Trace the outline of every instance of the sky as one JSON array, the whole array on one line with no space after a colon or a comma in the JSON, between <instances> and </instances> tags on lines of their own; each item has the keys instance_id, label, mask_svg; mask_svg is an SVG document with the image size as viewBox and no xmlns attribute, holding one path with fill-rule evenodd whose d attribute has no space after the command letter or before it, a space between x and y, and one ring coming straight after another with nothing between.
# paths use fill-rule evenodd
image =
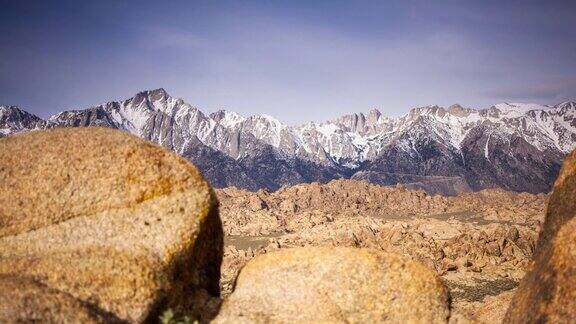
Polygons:
<instances>
[{"instance_id":1,"label":"sky","mask_svg":"<svg viewBox=\"0 0 576 324\"><path fill-rule=\"evenodd\" d=\"M435 1L413 0L385 1L294 0L288 1L137 1L105 0L94 1L0 0L0 104L16 105L43 118L63 110L85 108L109 101L129 98L141 90L161 88L208 113L224 108L244 115L269 114L289 124L313 120L322 121L347 113L367 111L375 107L390 117L402 115L414 107L435 104L446 106L456 103L473 108L484 108L500 102L524 102L550 104L576 99L576 1L471 1L455 0Z\"/></svg>"}]
</instances>

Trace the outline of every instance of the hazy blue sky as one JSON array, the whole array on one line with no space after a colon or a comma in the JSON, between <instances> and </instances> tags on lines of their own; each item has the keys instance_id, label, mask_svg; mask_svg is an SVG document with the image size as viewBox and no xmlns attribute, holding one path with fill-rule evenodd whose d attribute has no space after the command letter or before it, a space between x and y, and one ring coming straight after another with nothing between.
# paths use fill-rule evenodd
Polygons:
<instances>
[{"instance_id":1,"label":"hazy blue sky","mask_svg":"<svg viewBox=\"0 0 576 324\"><path fill-rule=\"evenodd\" d=\"M65 109L83 108L107 101L128 98L140 90L163 87L170 93L208 112L223 108L245 114L269 113L288 123L310 120L323 120L348 112L366 111L376 107L391 117L403 114L411 107L430 104L448 105L457 102L470 107L484 107L502 101L553 103L576 98L576 1L336 1L94 1L0 0L0 104L14 104L43 117Z\"/></svg>"}]
</instances>

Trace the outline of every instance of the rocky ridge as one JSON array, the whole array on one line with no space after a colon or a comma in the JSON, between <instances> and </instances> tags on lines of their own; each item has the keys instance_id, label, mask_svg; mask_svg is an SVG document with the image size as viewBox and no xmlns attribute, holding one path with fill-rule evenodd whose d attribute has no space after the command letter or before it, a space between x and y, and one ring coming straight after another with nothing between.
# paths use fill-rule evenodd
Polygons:
<instances>
[{"instance_id":1,"label":"rocky ridge","mask_svg":"<svg viewBox=\"0 0 576 324\"><path fill-rule=\"evenodd\" d=\"M12 106L0 106L0 135L8 135L29 130L57 127L100 126L116 128L157 143L174 151L197 164L215 187L236 186L251 190L263 188L275 190L283 186L316 181L325 182L339 178L351 178L386 185L402 183L434 193L450 194L493 187L499 187L515 191L548 192L564 157L576 144L576 102L567 102L552 106L505 103L478 110L455 105L448 108L433 106L414 108L407 114L398 118L386 118L377 109L365 114L352 114L321 123L311 122L296 126L288 126L268 115L244 117L230 111L219 111L208 115L182 100L172 97L163 89L139 92L134 97L121 101L113 101L86 109L65 111L43 120ZM229 171L218 173L216 168ZM232 172L238 176L227 176Z\"/></svg>"}]
</instances>

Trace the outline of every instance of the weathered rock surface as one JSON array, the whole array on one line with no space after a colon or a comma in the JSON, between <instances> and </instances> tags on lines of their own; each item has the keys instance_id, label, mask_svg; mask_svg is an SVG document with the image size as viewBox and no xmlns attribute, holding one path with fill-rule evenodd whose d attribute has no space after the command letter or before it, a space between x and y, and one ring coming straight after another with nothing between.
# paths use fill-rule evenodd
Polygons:
<instances>
[{"instance_id":1,"label":"weathered rock surface","mask_svg":"<svg viewBox=\"0 0 576 324\"><path fill-rule=\"evenodd\" d=\"M506 321L512 323L564 323L573 322L576 318L576 235L576 198L576 150L565 161L560 174L555 184L550 200L546 217L532 267L520 284L506 315Z\"/></svg>"},{"instance_id":2,"label":"weathered rock surface","mask_svg":"<svg viewBox=\"0 0 576 324\"><path fill-rule=\"evenodd\" d=\"M269 322L330 322L353 323L378 322L408 322L437 323L446 322L449 314L447 292L439 277L435 273L424 266L405 257L373 250L348 248L297 248L284 250L259 256L250 261L241 271L237 280L235 290L223 304L219 316L215 319L215 323L234 323L240 321Z\"/></svg>"},{"instance_id":3,"label":"weathered rock surface","mask_svg":"<svg viewBox=\"0 0 576 324\"><path fill-rule=\"evenodd\" d=\"M48 323L113 323L121 321L113 315L94 308L87 304L82 302L63 292L49 288L32 280L23 277L0 275L0 322L5 323L39 322Z\"/></svg>"},{"instance_id":4,"label":"weathered rock surface","mask_svg":"<svg viewBox=\"0 0 576 324\"><path fill-rule=\"evenodd\" d=\"M482 282L506 279L517 281L523 276L525 268L532 256L540 225L544 217L547 195L539 195L510 193L502 190L489 190L452 197L431 196L422 191L410 190L400 187L382 187L362 182L347 180L337 180L324 185L316 184L299 185L282 189L272 193L265 191L251 192L230 188L217 190L226 237L223 271L223 293L230 292L232 282L237 272L247 260L256 255L279 249L302 246L342 246L371 248L405 254L427 265L442 275L454 272L463 273ZM475 282L463 282L459 276L455 281L473 289ZM500 291L490 291L490 296Z\"/></svg>"},{"instance_id":5,"label":"weathered rock surface","mask_svg":"<svg viewBox=\"0 0 576 324\"><path fill-rule=\"evenodd\" d=\"M275 192L264 191L251 192L230 188L217 190L226 235L221 285L225 296L230 293L239 270L251 259L262 254L289 248L309 246L367 248L406 255L436 271L446 283L451 295L452 321L461 313L464 319L482 321L500 316L500 321L510 299L497 299L518 286L532 257L545 212L548 196L541 194L514 193L496 189L464 194L454 197L446 197L430 195L420 190L408 190L403 187L383 187L363 182L348 180L339 180L324 184L306 184L287 187Z\"/></svg>"},{"instance_id":6,"label":"weathered rock surface","mask_svg":"<svg viewBox=\"0 0 576 324\"><path fill-rule=\"evenodd\" d=\"M483 323L488 324L501 323L509 306L511 300L516 290L513 289L497 295L487 295L483 300L474 302L460 302L452 303L451 308L450 324L467 323Z\"/></svg>"},{"instance_id":7,"label":"weathered rock surface","mask_svg":"<svg viewBox=\"0 0 576 324\"><path fill-rule=\"evenodd\" d=\"M75 128L33 132L0 139L0 274L22 278L22 294L15 294L0 289L0 298L7 301L3 309L18 308L27 301L26 290L34 295L32 313L24 313L23 321L34 320L36 315L50 322L60 319L34 307L78 308L82 305L98 314L108 314L120 320L135 322L153 319L166 307L182 308L194 314L200 311L193 308L203 303L197 296L219 295L218 283L222 253L222 232L215 195L194 165L161 147L118 131L104 128ZM18 281L9 281L2 284L19 286ZM78 315L92 318L88 310Z\"/></svg>"},{"instance_id":8,"label":"weathered rock surface","mask_svg":"<svg viewBox=\"0 0 576 324\"><path fill-rule=\"evenodd\" d=\"M227 235L266 235L278 231L293 232L335 219L357 217L396 220L440 216L445 218L462 219L480 223L510 223L532 227L539 226L544 217L547 195L541 194L515 193L497 189L484 190L479 192L461 194L455 198L428 194L421 190L409 190L401 186L391 187L383 187L362 181L344 180L334 180L327 184L314 183L297 185L270 192L263 190L256 192L245 191L231 187L217 190L225 230ZM314 218L313 213L326 215Z\"/></svg>"},{"instance_id":9,"label":"weathered rock surface","mask_svg":"<svg viewBox=\"0 0 576 324\"><path fill-rule=\"evenodd\" d=\"M548 206L546 216L539 241L538 246L542 248L552 240L563 225L572 220L576 215L576 149L565 160L559 175L555 182Z\"/></svg>"}]
</instances>

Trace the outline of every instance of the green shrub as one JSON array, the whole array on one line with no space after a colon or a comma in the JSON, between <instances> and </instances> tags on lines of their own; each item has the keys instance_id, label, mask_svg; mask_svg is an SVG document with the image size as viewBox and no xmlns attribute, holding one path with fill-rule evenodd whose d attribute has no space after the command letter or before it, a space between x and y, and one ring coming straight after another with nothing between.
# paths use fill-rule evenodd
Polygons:
<instances>
[{"instance_id":1,"label":"green shrub","mask_svg":"<svg viewBox=\"0 0 576 324\"><path fill-rule=\"evenodd\" d=\"M167 309L160 317L160 323L165 324L195 324L199 322L191 319L187 316L180 317L176 317L172 309Z\"/></svg>"}]
</instances>

